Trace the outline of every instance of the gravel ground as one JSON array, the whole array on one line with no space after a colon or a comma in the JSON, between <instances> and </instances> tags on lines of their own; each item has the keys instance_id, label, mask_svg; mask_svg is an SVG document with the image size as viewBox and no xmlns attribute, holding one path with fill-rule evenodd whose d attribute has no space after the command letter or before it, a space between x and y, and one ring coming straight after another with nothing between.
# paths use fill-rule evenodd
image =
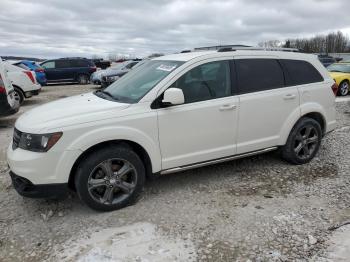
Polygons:
<instances>
[{"instance_id":1,"label":"gravel ground","mask_svg":"<svg viewBox=\"0 0 350 262\"><path fill-rule=\"evenodd\" d=\"M340 229L333 231L327 228L350 220L350 161L350 102L345 100L337 104L338 129L325 137L319 153L311 163L300 166L292 166L282 161L275 152L161 177L154 181L148 181L141 199L134 205L118 211L106 213L99 213L91 210L82 204L73 192L68 198L60 201L27 199L20 197L11 186L7 168L5 151L12 138L12 128L18 115L40 104L63 97L95 90L94 86L69 85L44 87L40 95L26 101L18 114L0 120L0 261L194 261L249 261L332 260L332 236L338 239L347 232L345 238L349 238L350 232Z\"/></svg>"}]
</instances>

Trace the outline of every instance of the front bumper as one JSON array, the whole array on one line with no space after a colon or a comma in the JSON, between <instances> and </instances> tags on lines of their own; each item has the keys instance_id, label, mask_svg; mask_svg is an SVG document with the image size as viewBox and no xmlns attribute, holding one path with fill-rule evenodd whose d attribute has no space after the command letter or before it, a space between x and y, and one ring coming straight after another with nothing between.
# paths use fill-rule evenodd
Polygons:
<instances>
[{"instance_id":1,"label":"front bumper","mask_svg":"<svg viewBox=\"0 0 350 262\"><path fill-rule=\"evenodd\" d=\"M29 180L25 178L19 176L12 172L10 172L12 183L16 191L21 195L25 197L36 198L61 198L67 195L68 191L68 185L67 183L55 184L45 184L35 185Z\"/></svg>"},{"instance_id":2,"label":"front bumper","mask_svg":"<svg viewBox=\"0 0 350 262\"><path fill-rule=\"evenodd\" d=\"M64 184L68 183L70 173L75 162L82 152L79 150L74 150L56 151L54 147L46 153L28 151L20 148L12 149L12 142L7 149L7 162L10 167L11 172L28 180L35 185L50 184Z\"/></svg>"}]
</instances>

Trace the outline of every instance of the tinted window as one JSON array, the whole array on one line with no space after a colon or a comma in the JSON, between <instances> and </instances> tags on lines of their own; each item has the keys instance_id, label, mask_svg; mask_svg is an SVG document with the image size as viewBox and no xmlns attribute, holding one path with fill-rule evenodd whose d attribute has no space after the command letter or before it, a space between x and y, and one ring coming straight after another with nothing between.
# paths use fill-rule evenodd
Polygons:
<instances>
[{"instance_id":1,"label":"tinted window","mask_svg":"<svg viewBox=\"0 0 350 262\"><path fill-rule=\"evenodd\" d=\"M246 93L255 92L273 89L280 88L284 86L284 77L282 69L280 65L277 60L273 59L239 59L235 60L236 70L238 83L239 93Z\"/></svg>"},{"instance_id":2,"label":"tinted window","mask_svg":"<svg viewBox=\"0 0 350 262\"><path fill-rule=\"evenodd\" d=\"M56 68L70 68L71 66L70 62L69 60L65 60L61 59L63 60L57 60L56 63Z\"/></svg>"},{"instance_id":3,"label":"tinted window","mask_svg":"<svg viewBox=\"0 0 350 262\"><path fill-rule=\"evenodd\" d=\"M46 62L41 65L43 68L48 69L55 68L55 61L48 61L50 62Z\"/></svg>"},{"instance_id":4,"label":"tinted window","mask_svg":"<svg viewBox=\"0 0 350 262\"><path fill-rule=\"evenodd\" d=\"M70 60L71 67L88 67L88 63L89 64L87 60Z\"/></svg>"},{"instance_id":5,"label":"tinted window","mask_svg":"<svg viewBox=\"0 0 350 262\"><path fill-rule=\"evenodd\" d=\"M323 78L317 70L309 62L300 60L292 60L282 59L284 60L280 60L288 74L288 78L286 78L287 82L287 85L299 85L320 82L324 80Z\"/></svg>"},{"instance_id":6,"label":"tinted window","mask_svg":"<svg viewBox=\"0 0 350 262\"><path fill-rule=\"evenodd\" d=\"M182 89L184 94L185 99L185 103L189 103L224 97L231 95L230 76L230 69L228 61L219 61L205 64L198 66L192 69L179 78L172 86L178 88Z\"/></svg>"}]
</instances>

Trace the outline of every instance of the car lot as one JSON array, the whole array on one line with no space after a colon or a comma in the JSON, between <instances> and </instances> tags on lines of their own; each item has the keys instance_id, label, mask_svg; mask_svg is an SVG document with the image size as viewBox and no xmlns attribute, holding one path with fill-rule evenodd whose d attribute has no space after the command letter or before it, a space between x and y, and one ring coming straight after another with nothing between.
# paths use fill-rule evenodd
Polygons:
<instances>
[{"instance_id":1,"label":"car lot","mask_svg":"<svg viewBox=\"0 0 350 262\"><path fill-rule=\"evenodd\" d=\"M6 164L5 151L12 138L12 128L19 115L43 103L65 97L96 90L98 86L88 85L55 85L43 88L41 95L24 102L18 114L0 119L0 210L0 248L0 261L36 261L40 259L56 260L81 258L85 259L118 257L118 248L122 248L132 261L155 260L155 255L161 261L178 260L183 261L200 260L207 261L260 259L265 260L285 260L327 257L328 238L332 233L328 228L336 224L344 222L350 215L349 173L350 135L350 102L343 98L336 104L338 125L336 131L327 136L317 157L309 164L301 166L292 166L280 160L276 152L166 176L147 183L142 199L135 205L118 211L107 213L97 213L82 205L75 194L61 201L24 199L15 192L11 185ZM88 236L96 241L88 242Z\"/></svg>"}]
</instances>

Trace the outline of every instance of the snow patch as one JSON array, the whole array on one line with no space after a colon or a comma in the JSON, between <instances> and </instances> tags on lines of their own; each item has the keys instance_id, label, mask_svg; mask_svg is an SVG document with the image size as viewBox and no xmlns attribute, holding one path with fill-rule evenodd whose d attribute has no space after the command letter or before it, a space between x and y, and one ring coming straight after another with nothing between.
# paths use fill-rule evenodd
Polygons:
<instances>
[{"instance_id":1,"label":"snow patch","mask_svg":"<svg viewBox=\"0 0 350 262\"><path fill-rule=\"evenodd\" d=\"M195 247L190 240L184 240L176 238L169 238L165 236L158 231L155 225L148 223L137 223L132 225L115 228L109 228L89 233L78 239L71 239L58 249L56 251L52 258L57 259L57 261L101 262L122 261L152 262L179 261L196 261L196 256Z\"/></svg>"}]
</instances>

